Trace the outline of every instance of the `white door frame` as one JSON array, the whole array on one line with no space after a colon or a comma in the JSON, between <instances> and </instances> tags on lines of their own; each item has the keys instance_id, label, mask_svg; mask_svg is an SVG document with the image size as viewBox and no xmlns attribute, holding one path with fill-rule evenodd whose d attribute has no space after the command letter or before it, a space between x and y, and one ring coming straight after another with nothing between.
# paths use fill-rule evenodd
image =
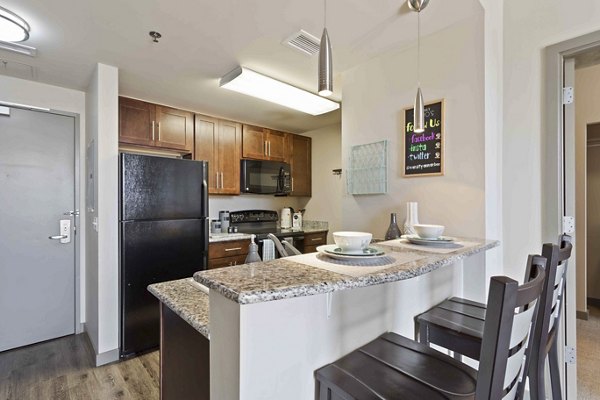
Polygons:
<instances>
[{"instance_id":1,"label":"white door frame","mask_svg":"<svg viewBox=\"0 0 600 400\"><path fill-rule=\"evenodd\" d=\"M74 295L75 303L75 315L74 326L75 334L83 333L83 324L81 320L81 263L82 245L81 236L85 228L82 223L80 184L81 174L80 176L81 167L80 163L81 159L80 154L81 131L80 126L80 115L76 113L59 111L57 110L3 101L0 101L0 106L53 114L70 117L74 118L74 182L74 200L75 210L80 210L79 215L73 216L73 220L75 232L74 239L74 267L75 291ZM71 210L64 210L65 212Z\"/></svg>"},{"instance_id":2,"label":"white door frame","mask_svg":"<svg viewBox=\"0 0 600 400\"><path fill-rule=\"evenodd\" d=\"M565 123L570 124L574 114L573 107L566 108L563 116L562 90L565 79L572 79L572 76L565 77L565 61L581 53L600 47L600 32L596 32L546 47L544 54L544 72L545 82L543 95L545 99L542 111L542 184L543 199L542 208L542 234L544 242L555 242L562 231L562 215L575 215L575 146L575 129L564 129ZM565 317L561 323L561 331L557 340L565 345L576 349L576 261L573 253L569 266L564 306ZM566 399L573 400L577 399L577 377L576 364L564 364L564 352L559 351L559 360L565 367L562 373L562 386ZM577 238L574 236L575 248Z\"/></svg>"}]
</instances>

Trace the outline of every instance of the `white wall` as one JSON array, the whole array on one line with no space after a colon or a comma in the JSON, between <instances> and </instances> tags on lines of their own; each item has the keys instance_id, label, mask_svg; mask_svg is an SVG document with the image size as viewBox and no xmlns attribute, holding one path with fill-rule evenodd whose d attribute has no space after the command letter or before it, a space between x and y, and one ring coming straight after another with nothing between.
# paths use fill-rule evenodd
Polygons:
<instances>
[{"instance_id":1,"label":"white wall","mask_svg":"<svg viewBox=\"0 0 600 400\"><path fill-rule=\"evenodd\" d=\"M422 39L421 85L426 101L445 98L445 177L402 178L402 156L403 108L412 106L416 90L415 70L416 47L383 55L344 73L344 106L342 112L342 161L347 170L347 156L351 146L387 139L389 147L388 195L353 196L345 194L342 199L344 228L372 231L377 236L383 236L389 224L389 212L398 212L401 222L406 214L405 202L418 201L420 222L444 224L448 234L481 237L485 235L485 198L484 73L483 10L481 14Z\"/></svg>"},{"instance_id":2,"label":"white wall","mask_svg":"<svg viewBox=\"0 0 600 400\"><path fill-rule=\"evenodd\" d=\"M96 363L100 364L116 360L118 356L119 338L119 285L118 254L118 71L116 67L98 64L91 79L87 92L86 106L88 119L86 147L93 139L95 143L95 189L96 207L92 212L86 210L90 223L87 230L88 272L87 280L88 286L87 307L88 317L86 328L96 352ZM91 226L94 218L98 221L97 229Z\"/></svg>"},{"instance_id":3,"label":"white wall","mask_svg":"<svg viewBox=\"0 0 600 400\"><path fill-rule=\"evenodd\" d=\"M341 205L342 194L345 187L343 177L338 175L334 176L331 170L342 168L341 145L341 124L336 124L319 129L303 133L304 136L312 137L312 196L306 205L306 211L304 216L305 220L327 221L329 225L328 243L333 243L332 233L344 229Z\"/></svg>"},{"instance_id":4,"label":"white wall","mask_svg":"<svg viewBox=\"0 0 600 400\"><path fill-rule=\"evenodd\" d=\"M85 93L80 91L4 76L0 76L0 101L10 102L40 107L63 112L73 113L79 115L79 122L80 148L78 149L80 158L80 190L81 208L83 209L85 202L85 137L86 133L85 102ZM80 291L80 321L84 322L86 318L85 307L86 290L85 285L86 258L85 249L85 237L86 215L82 212L80 216L79 243L80 247L79 251L80 273L79 279Z\"/></svg>"}]
</instances>

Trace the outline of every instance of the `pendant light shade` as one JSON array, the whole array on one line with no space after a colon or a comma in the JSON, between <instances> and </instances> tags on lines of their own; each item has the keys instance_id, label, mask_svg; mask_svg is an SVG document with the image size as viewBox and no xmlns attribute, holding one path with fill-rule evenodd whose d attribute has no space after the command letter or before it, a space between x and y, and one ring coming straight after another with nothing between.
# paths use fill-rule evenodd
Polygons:
<instances>
[{"instance_id":1,"label":"pendant light shade","mask_svg":"<svg viewBox=\"0 0 600 400\"><path fill-rule=\"evenodd\" d=\"M332 53L330 41L328 35L327 29L324 28L320 43L319 60L318 87L318 94L326 97L332 95L333 91L332 66Z\"/></svg>"},{"instance_id":2,"label":"pendant light shade","mask_svg":"<svg viewBox=\"0 0 600 400\"><path fill-rule=\"evenodd\" d=\"M14 13L0 6L0 40L7 42L21 42L27 40L29 37L30 27L26 21Z\"/></svg>"},{"instance_id":3,"label":"pendant light shade","mask_svg":"<svg viewBox=\"0 0 600 400\"><path fill-rule=\"evenodd\" d=\"M415 99L414 108L414 132L419 133L424 132L425 128L424 117L424 103L422 93L420 87L418 87L417 94Z\"/></svg>"}]
</instances>

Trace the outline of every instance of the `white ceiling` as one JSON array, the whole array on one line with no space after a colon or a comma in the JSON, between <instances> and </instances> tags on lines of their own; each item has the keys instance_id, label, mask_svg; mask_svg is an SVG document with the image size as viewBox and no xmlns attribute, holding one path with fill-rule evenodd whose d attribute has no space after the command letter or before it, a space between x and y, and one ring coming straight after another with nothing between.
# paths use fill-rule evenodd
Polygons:
<instances>
[{"instance_id":1,"label":"white ceiling","mask_svg":"<svg viewBox=\"0 0 600 400\"><path fill-rule=\"evenodd\" d=\"M340 111L315 117L218 88L218 79L239 64L316 93L317 56L309 57L281 45L281 41L301 28L320 38L323 25L323 0L0 0L0 5L15 12L27 20L32 28L30 41L24 43L38 48L38 56L34 58L16 55L0 50L0 58L33 65L36 70L35 80L84 91L97 61L116 66L120 69L120 94L232 119L295 132L301 132L340 122ZM341 73L379 54L412 44L416 36L416 14L406 12L401 0L328 0L328 24L334 55L334 99L341 100ZM424 35L440 30L481 11L479 0L432 0L422 15L422 30ZM164 35L158 44L152 43L148 33L153 29Z\"/></svg>"}]
</instances>

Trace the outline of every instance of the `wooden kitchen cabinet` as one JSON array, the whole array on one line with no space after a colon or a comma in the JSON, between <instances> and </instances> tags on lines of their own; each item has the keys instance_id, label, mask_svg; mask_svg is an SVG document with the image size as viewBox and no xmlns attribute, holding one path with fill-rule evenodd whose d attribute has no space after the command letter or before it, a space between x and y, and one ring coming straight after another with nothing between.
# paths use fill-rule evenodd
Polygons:
<instances>
[{"instance_id":1,"label":"wooden kitchen cabinet","mask_svg":"<svg viewBox=\"0 0 600 400\"><path fill-rule=\"evenodd\" d=\"M285 162L288 160L288 134L270 129L244 124L242 135L242 157L244 158Z\"/></svg>"},{"instance_id":2,"label":"wooden kitchen cabinet","mask_svg":"<svg viewBox=\"0 0 600 400\"><path fill-rule=\"evenodd\" d=\"M208 269L212 269L217 268L231 266L244 264L249 249L250 241L249 239L239 240L209 243L208 265Z\"/></svg>"},{"instance_id":3,"label":"wooden kitchen cabinet","mask_svg":"<svg viewBox=\"0 0 600 400\"><path fill-rule=\"evenodd\" d=\"M267 145L268 159L273 161L277 161L284 162L288 161L288 134L279 131L269 130L267 137Z\"/></svg>"},{"instance_id":4,"label":"wooden kitchen cabinet","mask_svg":"<svg viewBox=\"0 0 600 400\"><path fill-rule=\"evenodd\" d=\"M130 144L148 146L153 146L154 142L153 135L155 120L155 107L151 104L143 101L121 97L119 99L119 142Z\"/></svg>"},{"instance_id":5,"label":"wooden kitchen cabinet","mask_svg":"<svg viewBox=\"0 0 600 400\"><path fill-rule=\"evenodd\" d=\"M322 231L324 232L305 233L303 241L299 245L299 249L303 254L317 252L316 247L327 244L327 237L328 231Z\"/></svg>"},{"instance_id":6,"label":"wooden kitchen cabinet","mask_svg":"<svg viewBox=\"0 0 600 400\"><path fill-rule=\"evenodd\" d=\"M194 130L193 121L193 113L129 98L119 97L119 143L128 144L172 150L183 153L193 153Z\"/></svg>"},{"instance_id":7,"label":"wooden kitchen cabinet","mask_svg":"<svg viewBox=\"0 0 600 400\"><path fill-rule=\"evenodd\" d=\"M311 138L309 137L297 135L290 135L291 139L291 154L290 158L291 170L291 191L290 195L295 196L312 196L312 175L311 152Z\"/></svg>"},{"instance_id":8,"label":"wooden kitchen cabinet","mask_svg":"<svg viewBox=\"0 0 600 400\"><path fill-rule=\"evenodd\" d=\"M155 146L175 150L181 150L189 152L193 151L194 132L193 119L193 113L163 106L156 105L156 119Z\"/></svg>"},{"instance_id":9,"label":"wooden kitchen cabinet","mask_svg":"<svg viewBox=\"0 0 600 400\"><path fill-rule=\"evenodd\" d=\"M196 114L195 119L195 144L194 159L199 160L205 160L209 162L209 194L240 194L240 170L241 124Z\"/></svg>"}]
</instances>

